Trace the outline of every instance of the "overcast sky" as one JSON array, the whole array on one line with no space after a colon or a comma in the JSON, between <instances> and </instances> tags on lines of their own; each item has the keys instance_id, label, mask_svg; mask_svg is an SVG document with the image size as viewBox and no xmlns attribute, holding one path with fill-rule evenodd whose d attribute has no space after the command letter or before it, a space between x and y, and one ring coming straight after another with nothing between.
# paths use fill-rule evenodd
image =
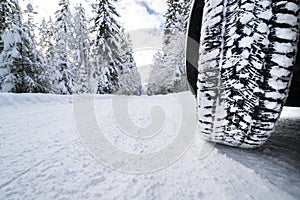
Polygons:
<instances>
[{"instance_id":1,"label":"overcast sky","mask_svg":"<svg viewBox=\"0 0 300 200\"><path fill-rule=\"evenodd\" d=\"M165 14L167 8L166 4L166 0L120 0L115 4L118 12L121 16L119 20L126 30L129 31L137 29L150 28L154 28L158 29L163 27L164 21L163 15ZM43 17L47 18L50 16L54 17L55 11L59 8L58 5L59 0L51 0L47 1L43 0L19 0L19 2L23 8L30 2L38 13L37 21L40 21ZM96 0L69 0L71 5L77 5L81 2L89 13L90 17L94 15L90 12L89 12L91 8L90 4L96 2Z\"/></svg>"}]
</instances>

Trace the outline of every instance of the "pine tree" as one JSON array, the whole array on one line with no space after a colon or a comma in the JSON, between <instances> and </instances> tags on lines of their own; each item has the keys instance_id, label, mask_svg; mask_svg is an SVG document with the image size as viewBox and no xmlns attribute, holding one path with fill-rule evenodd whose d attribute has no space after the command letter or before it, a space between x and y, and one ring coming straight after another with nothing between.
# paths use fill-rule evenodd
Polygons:
<instances>
[{"instance_id":1,"label":"pine tree","mask_svg":"<svg viewBox=\"0 0 300 200\"><path fill-rule=\"evenodd\" d=\"M14 26L20 23L20 18L19 20L20 15L20 11L18 7L18 3L13 0L2 0L0 3L0 35L2 36L7 29L12 26ZM3 50L4 46L4 42L1 36L0 39L0 54ZM15 12L15 16L14 14Z\"/></svg>"},{"instance_id":2,"label":"pine tree","mask_svg":"<svg viewBox=\"0 0 300 200\"><path fill-rule=\"evenodd\" d=\"M147 89L147 93L148 95L161 94L167 94L173 91L173 81L168 78L173 76L172 69L173 68L167 67L164 65L163 60L164 57L162 52L157 52L154 56L154 60L150 75L148 80Z\"/></svg>"},{"instance_id":3,"label":"pine tree","mask_svg":"<svg viewBox=\"0 0 300 200\"><path fill-rule=\"evenodd\" d=\"M42 20L42 21L39 28L39 40L38 44L39 48L44 54L46 58L47 65L50 69L53 65L54 66L53 60L54 60L55 51L54 42L53 44L54 38L54 28L52 20L51 21L51 17L47 23L45 19Z\"/></svg>"},{"instance_id":4,"label":"pine tree","mask_svg":"<svg viewBox=\"0 0 300 200\"><path fill-rule=\"evenodd\" d=\"M36 81L40 85L37 87L40 87L39 92L49 92L50 87L49 76L47 69L46 62L46 60L42 52L43 51L38 50L35 32L36 28L37 28L33 18L34 18L33 14L37 14L33 9L33 8L32 4L28 4L25 11L25 14L27 18L27 21L23 24L23 28L25 32L28 36L30 38L31 42L27 48L28 48L29 52L28 56L30 61L31 67L34 74L32 75Z\"/></svg>"},{"instance_id":5,"label":"pine tree","mask_svg":"<svg viewBox=\"0 0 300 200\"><path fill-rule=\"evenodd\" d=\"M55 31L55 56L54 60L56 65L56 69L54 77L56 78L54 85L56 86L56 90L61 94L71 94L74 92L75 76L75 67L72 58L72 51L74 42L73 37L73 30L72 15L69 9L69 0L60 0L59 3L60 9L56 13L56 20L54 25Z\"/></svg>"},{"instance_id":6,"label":"pine tree","mask_svg":"<svg viewBox=\"0 0 300 200\"><path fill-rule=\"evenodd\" d=\"M56 54L54 40L54 27L51 17L47 23L45 19L43 19L39 27L39 39L38 46L40 50L41 51L42 51L44 55L48 73L49 74L50 90L51 93L59 93L56 89L55 85L56 83L56 78L55 78L58 73L56 70Z\"/></svg>"},{"instance_id":7,"label":"pine tree","mask_svg":"<svg viewBox=\"0 0 300 200\"><path fill-rule=\"evenodd\" d=\"M76 85L76 93L90 93L90 78L91 72L90 65L88 61L88 59L90 48L90 42L87 22L85 10L82 6L81 3L80 5L76 7L76 13L74 17L75 33L75 55L74 55L76 70L77 68Z\"/></svg>"},{"instance_id":8,"label":"pine tree","mask_svg":"<svg viewBox=\"0 0 300 200\"><path fill-rule=\"evenodd\" d=\"M1 1L1 9L8 11L1 19L2 25L1 33L2 49L0 56L0 90L3 92L13 92L17 93L34 92L48 92L48 86L47 73L46 75L43 56L36 49L36 44L33 31L33 26L31 14L33 10L31 5L27 5L28 15L28 21L22 25L22 18L20 9L17 1Z\"/></svg>"},{"instance_id":9,"label":"pine tree","mask_svg":"<svg viewBox=\"0 0 300 200\"><path fill-rule=\"evenodd\" d=\"M181 12L182 12L181 9L180 0L167 0L166 5L167 3L168 8L166 14L163 16L165 16L165 20L164 39L164 44L167 45L170 41L170 34L171 36L174 32L173 31L177 28L176 26L178 23L179 22L178 17Z\"/></svg>"},{"instance_id":10,"label":"pine tree","mask_svg":"<svg viewBox=\"0 0 300 200\"><path fill-rule=\"evenodd\" d=\"M91 59L93 67L93 76L97 83L96 89L96 93L104 94L107 93L111 94L118 90L119 86L119 69L121 64L119 61L121 54L119 50L119 38L118 34L120 31L120 26L116 19L119 15L116 11L115 7L112 5L110 0L98 0L96 4L93 4L93 8L96 15L92 20L94 25L91 29L91 33L96 36L93 41L91 55Z\"/></svg>"},{"instance_id":11,"label":"pine tree","mask_svg":"<svg viewBox=\"0 0 300 200\"><path fill-rule=\"evenodd\" d=\"M133 57L133 52L129 35L125 35L123 29L120 33L121 39L121 46L120 44L121 55L120 60L122 69L119 69L120 72L119 77L119 88L117 94L126 95L141 95L142 93L142 87L141 78L139 72L138 72L136 64Z\"/></svg>"},{"instance_id":12,"label":"pine tree","mask_svg":"<svg viewBox=\"0 0 300 200\"><path fill-rule=\"evenodd\" d=\"M91 33L95 35L93 42L91 54L91 59L93 67L93 78L97 80L93 82L97 89L96 93L104 94L109 93L131 95L140 95L142 90L141 79L137 69L136 64L133 58L133 53L129 38L124 33L124 31L118 23L117 18L119 15L110 0L100 0L97 4L93 4L94 11L96 12L96 16L93 19L94 25L91 31Z\"/></svg>"}]
</instances>

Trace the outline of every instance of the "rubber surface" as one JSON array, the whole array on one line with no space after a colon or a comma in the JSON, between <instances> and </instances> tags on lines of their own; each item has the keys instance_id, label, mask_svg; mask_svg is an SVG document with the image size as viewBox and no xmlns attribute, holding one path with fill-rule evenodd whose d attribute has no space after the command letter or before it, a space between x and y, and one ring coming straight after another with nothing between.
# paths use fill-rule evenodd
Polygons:
<instances>
[{"instance_id":1,"label":"rubber surface","mask_svg":"<svg viewBox=\"0 0 300 200\"><path fill-rule=\"evenodd\" d=\"M203 9L200 36L197 83L197 95L199 130L205 139L233 146L248 148L258 147L266 142L273 130L276 122L279 117L288 94L297 53L297 45L299 34L299 1L295 0L282 1L258 0L206 0ZM189 81L195 78L188 74ZM190 21L196 14L192 12ZM198 5L199 1L195 1L194 7ZM189 33L194 29L190 27ZM194 24L190 22L190 26Z\"/></svg>"}]
</instances>

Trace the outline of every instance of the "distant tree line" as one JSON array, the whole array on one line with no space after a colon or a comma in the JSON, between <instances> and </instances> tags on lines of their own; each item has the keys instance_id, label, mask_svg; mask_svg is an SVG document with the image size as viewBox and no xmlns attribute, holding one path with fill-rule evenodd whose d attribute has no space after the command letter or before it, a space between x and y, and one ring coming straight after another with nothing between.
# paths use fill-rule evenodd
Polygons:
<instances>
[{"instance_id":1,"label":"distant tree line","mask_svg":"<svg viewBox=\"0 0 300 200\"><path fill-rule=\"evenodd\" d=\"M59 0L59 10L56 11L54 22L51 18L48 20L43 19L38 27L35 23L33 17L35 14L32 4L28 4L26 9L21 11L17 0L1 0L0 5L0 92L27 93L48 93L63 94L86 93L111 94L140 95L142 91L141 80L133 56L132 48L128 37L121 26L117 21L119 15L110 0L95 0L92 6L95 16L88 21L85 9L80 5L75 8L73 13L71 12L70 5L68 0Z\"/></svg>"}]
</instances>

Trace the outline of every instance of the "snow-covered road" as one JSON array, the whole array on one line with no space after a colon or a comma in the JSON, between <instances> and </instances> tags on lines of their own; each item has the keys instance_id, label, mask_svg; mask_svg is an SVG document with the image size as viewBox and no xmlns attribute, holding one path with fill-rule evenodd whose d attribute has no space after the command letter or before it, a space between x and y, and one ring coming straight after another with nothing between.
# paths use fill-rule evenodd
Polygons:
<instances>
[{"instance_id":1,"label":"snow-covered road","mask_svg":"<svg viewBox=\"0 0 300 200\"><path fill-rule=\"evenodd\" d=\"M266 145L258 149L252 150L245 150L219 145L215 145L210 154L203 160L200 155L200 149L202 145L209 145L197 137L189 148L181 158L169 166L154 172L135 174L116 171L104 165L90 154L80 140L74 119L74 111L71 96L0 94L0 199L300 199L300 108L285 108L275 132ZM124 137L115 123L111 114L111 96L100 97L95 99L96 117L102 129L112 143L125 151L140 152L147 152L161 148L161 145L168 144L174 136L170 132L176 133L180 119L180 109L176 109L176 101L172 95L166 96L144 97L132 98L130 118L137 124L145 127L150 124L149 111L152 106L160 103L165 105L167 122L160 136L142 144Z\"/></svg>"}]
</instances>

